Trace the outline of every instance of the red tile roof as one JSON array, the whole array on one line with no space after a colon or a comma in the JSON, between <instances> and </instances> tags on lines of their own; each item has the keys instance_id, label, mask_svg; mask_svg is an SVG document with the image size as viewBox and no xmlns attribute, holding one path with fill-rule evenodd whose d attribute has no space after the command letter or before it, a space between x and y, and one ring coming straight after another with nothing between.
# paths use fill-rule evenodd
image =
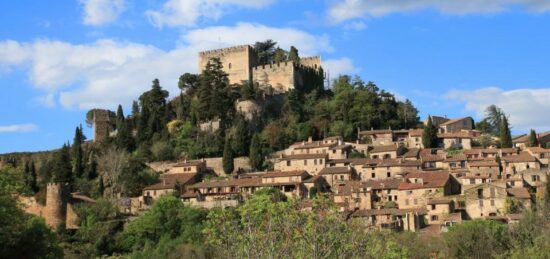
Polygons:
<instances>
[{"instance_id":1,"label":"red tile roof","mask_svg":"<svg viewBox=\"0 0 550 259\"><path fill-rule=\"evenodd\" d=\"M437 188L444 187L449 180L451 174L442 172L425 172L423 173L416 172L412 173L409 173L405 175L406 182L400 183L399 190L423 189L426 188ZM423 181L417 183L411 182L412 178L419 178Z\"/></svg>"},{"instance_id":2,"label":"red tile roof","mask_svg":"<svg viewBox=\"0 0 550 259\"><path fill-rule=\"evenodd\" d=\"M146 187L145 186L144 190L155 190L174 189L175 185L178 183L182 185L188 184L188 183L194 179L197 174L195 173L166 173L161 175L160 174L159 180L161 181L157 183Z\"/></svg>"}]
</instances>

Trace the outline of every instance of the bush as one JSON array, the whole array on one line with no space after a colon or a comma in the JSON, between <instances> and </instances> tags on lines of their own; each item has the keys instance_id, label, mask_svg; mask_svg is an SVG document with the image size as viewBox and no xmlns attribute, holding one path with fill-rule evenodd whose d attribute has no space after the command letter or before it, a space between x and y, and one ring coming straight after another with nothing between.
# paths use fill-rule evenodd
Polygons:
<instances>
[{"instance_id":1,"label":"bush","mask_svg":"<svg viewBox=\"0 0 550 259\"><path fill-rule=\"evenodd\" d=\"M168 141L159 141L154 143L151 147L151 152L155 161L161 161L172 160L176 157L174 148L172 146Z\"/></svg>"}]
</instances>

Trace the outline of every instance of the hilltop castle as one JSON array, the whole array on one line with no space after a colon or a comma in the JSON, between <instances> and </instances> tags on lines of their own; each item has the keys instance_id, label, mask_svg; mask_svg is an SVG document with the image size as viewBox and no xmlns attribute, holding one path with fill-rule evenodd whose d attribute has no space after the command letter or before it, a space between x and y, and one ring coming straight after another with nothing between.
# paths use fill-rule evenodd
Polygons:
<instances>
[{"instance_id":1,"label":"hilltop castle","mask_svg":"<svg viewBox=\"0 0 550 259\"><path fill-rule=\"evenodd\" d=\"M242 45L233 47L204 51L199 53L199 69L201 73L204 70L208 62L213 58L219 58L223 66L223 70L227 73L230 84L240 84L244 81L252 81L263 89L272 89L274 93L284 93L305 83L305 78L309 74L314 74L322 78L323 74L321 67L321 60L319 56L309 57L301 57L299 63L290 61L264 65L260 65L258 61L258 55L251 45Z\"/></svg>"}]
</instances>

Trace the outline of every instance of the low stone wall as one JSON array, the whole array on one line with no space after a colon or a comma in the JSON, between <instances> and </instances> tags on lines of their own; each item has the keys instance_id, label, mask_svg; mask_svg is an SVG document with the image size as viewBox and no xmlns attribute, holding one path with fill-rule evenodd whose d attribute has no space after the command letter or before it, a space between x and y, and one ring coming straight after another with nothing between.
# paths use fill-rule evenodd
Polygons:
<instances>
[{"instance_id":1,"label":"low stone wall","mask_svg":"<svg viewBox=\"0 0 550 259\"><path fill-rule=\"evenodd\" d=\"M217 157L215 158L205 158L207 168L211 170L219 176L227 176L224 172L223 167L222 157ZM239 168L246 169L251 169L248 157L238 157L234 159L234 168L236 172Z\"/></svg>"},{"instance_id":2,"label":"low stone wall","mask_svg":"<svg viewBox=\"0 0 550 259\"><path fill-rule=\"evenodd\" d=\"M220 200L218 201L197 201L185 202L183 203L188 204L192 206L204 208L206 209L217 208L235 207L239 204L239 200Z\"/></svg>"}]
</instances>

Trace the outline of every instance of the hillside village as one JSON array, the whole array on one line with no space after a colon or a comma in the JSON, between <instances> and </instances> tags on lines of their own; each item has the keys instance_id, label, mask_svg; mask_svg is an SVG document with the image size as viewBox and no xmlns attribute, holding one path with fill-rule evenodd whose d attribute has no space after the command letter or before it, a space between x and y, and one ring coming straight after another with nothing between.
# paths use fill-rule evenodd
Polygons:
<instances>
[{"instance_id":1,"label":"hillside village","mask_svg":"<svg viewBox=\"0 0 550 259\"><path fill-rule=\"evenodd\" d=\"M199 52L199 75L184 73L178 83L182 93L170 101L167 93L155 78L151 90L144 93L132 104L132 113L125 116L121 105L116 112L100 108L89 110L85 121L92 129L94 139L86 140L81 126L76 128L74 142L50 153L0 155L0 167L21 169L25 194L18 197L26 212L44 218L47 225L61 233L77 233L72 238L84 243L95 242L95 248L78 248L71 252L95 255L136 252L146 241L134 238L136 228L164 228L162 223L152 226L140 222L164 209L165 202L199 216L179 223L200 225L218 219L205 215L238 211L265 193L290 201L294 211L318 215L320 200L327 201L337 214L339 222L362 233L392 233L415 232L423 236L439 237L455 226L479 219L512 225L522 221L525 212L540 207L547 195L550 155L550 132L512 136L506 114L495 105L488 108L488 117L477 123L471 117L453 118L431 115L421 122L413 102L397 100L394 95L381 89L372 82L363 82L359 77L341 76L328 82L320 57L299 57L297 49L283 50L270 40L254 44ZM215 227L208 230L198 230L200 237L222 238L223 234ZM102 229L101 240L94 241L93 228ZM210 240L216 249L225 250L220 244ZM236 222L232 234L240 233ZM92 216L90 207L101 212ZM161 242L159 234L153 242Z\"/></svg>"},{"instance_id":2,"label":"hillside village","mask_svg":"<svg viewBox=\"0 0 550 259\"><path fill-rule=\"evenodd\" d=\"M528 138L521 136L514 138L514 148L472 147L472 143L481 134L472 128L472 118L447 119L433 116L438 123L438 138L441 148L423 148L421 138L422 130L368 130L359 132L359 139L355 142L347 142L336 136L316 141L310 140L295 143L270 158L274 164L274 170L261 172L247 171L219 179L206 179L210 167L205 160L183 161L171 164L159 172L161 182L144 188L143 194L131 209L137 211L144 209L161 196L175 192L184 203L206 208L236 206L259 189L271 187L277 189L290 198L300 199L304 210L311 206L310 198L323 194L329 195L341 212L362 219L369 227L417 231L443 231L448 227L466 220L482 218L510 223L517 222L523 208L530 208L534 202L543 196L547 177L549 149L528 146ZM550 133L538 135L542 145L550 141ZM350 158L352 151L364 154L365 158Z\"/></svg>"}]
</instances>

